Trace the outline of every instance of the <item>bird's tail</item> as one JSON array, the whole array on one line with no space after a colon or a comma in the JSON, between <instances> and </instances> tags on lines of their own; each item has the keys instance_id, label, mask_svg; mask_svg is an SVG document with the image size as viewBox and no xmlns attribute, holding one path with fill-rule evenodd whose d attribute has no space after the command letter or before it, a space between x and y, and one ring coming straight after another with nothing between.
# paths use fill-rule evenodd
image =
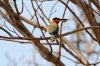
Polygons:
<instances>
[{"instance_id":1,"label":"bird's tail","mask_svg":"<svg viewBox=\"0 0 100 66\"><path fill-rule=\"evenodd\" d=\"M55 41L55 36L53 35L52 34L50 38L52 43L53 42Z\"/></svg>"}]
</instances>

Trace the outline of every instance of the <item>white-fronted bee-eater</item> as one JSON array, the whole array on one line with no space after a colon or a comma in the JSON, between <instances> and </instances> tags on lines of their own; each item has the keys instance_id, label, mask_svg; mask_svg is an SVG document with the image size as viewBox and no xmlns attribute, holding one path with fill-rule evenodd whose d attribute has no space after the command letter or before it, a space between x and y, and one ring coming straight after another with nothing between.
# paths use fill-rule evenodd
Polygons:
<instances>
[{"instance_id":1,"label":"white-fronted bee-eater","mask_svg":"<svg viewBox=\"0 0 100 66\"><path fill-rule=\"evenodd\" d=\"M58 25L61 20L61 22L65 22L69 19L62 19L55 17L57 18L53 18L50 24L47 29L48 29L48 31L51 36L51 40L52 42L55 41L55 35L58 35L59 27L59 25Z\"/></svg>"}]
</instances>

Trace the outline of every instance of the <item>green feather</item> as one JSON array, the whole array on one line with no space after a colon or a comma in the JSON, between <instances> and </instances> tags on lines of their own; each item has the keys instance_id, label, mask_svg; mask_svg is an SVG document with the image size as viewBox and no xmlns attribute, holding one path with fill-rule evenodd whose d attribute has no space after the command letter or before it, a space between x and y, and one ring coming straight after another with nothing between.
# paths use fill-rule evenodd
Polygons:
<instances>
[{"instance_id":1,"label":"green feather","mask_svg":"<svg viewBox=\"0 0 100 66\"><path fill-rule=\"evenodd\" d=\"M50 38L52 42L55 41L55 36L53 35L52 34Z\"/></svg>"}]
</instances>

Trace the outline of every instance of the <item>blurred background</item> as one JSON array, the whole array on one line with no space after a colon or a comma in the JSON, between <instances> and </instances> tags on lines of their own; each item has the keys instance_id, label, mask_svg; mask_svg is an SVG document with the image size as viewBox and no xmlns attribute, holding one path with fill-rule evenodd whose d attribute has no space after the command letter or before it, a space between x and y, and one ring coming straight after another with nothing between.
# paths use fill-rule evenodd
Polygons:
<instances>
[{"instance_id":1,"label":"blurred background","mask_svg":"<svg viewBox=\"0 0 100 66\"><path fill-rule=\"evenodd\" d=\"M74 12L74 14L63 4L60 1L56 0L52 0L48 1L44 0L33 0L32 2L31 4L31 0L16 0L17 7L20 12L22 11L22 13L20 15L32 21L37 23L39 22L40 25L45 26L47 27L50 23L49 21L53 20L51 19L55 17L70 19L68 21L62 24L63 26L61 26L61 23L59 24L60 28L59 26L60 30L61 28L62 27L62 31L61 34L62 34L75 30L82 28L83 28L79 21L80 20L84 26L84 27L95 26L99 26L100 20L100 1L98 0L86 0L83 2L89 6L87 7L91 6L89 9L91 8L90 12L94 11L93 12L90 16L90 13L86 12L83 8L82 10L82 6L79 5L82 3L78 2L80 0L72 1L74 0L67 1L69 0L64 0L63 2L68 5L70 9ZM26 40L14 40L4 39L0 38L0 66L48 66L55 66L54 64L44 59L40 54L37 47L35 45L33 46L30 41ZM88 61L90 65L94 65L99 66L100 58L100 49L99 44L100 42L93 40L89 34L84 30L79 32L73 33L69 35L63 36L67 39L73 43L75 47L79 49L80 51L85 57ZM77 59L63 49L61 51L61 61L67 66L83 66ZM15 37L19 36L22 37L22 36L9 22L5 20L2 16L0 16L0 22L0 26L8 31ZM43 37L43 35L40 29L33 26L29 24L22 20L23 23L28 30L36 37ZM57 45L52 45L53 51L55 56L58 56L59 50L59 46ZM97 34L99 35L100 33L100 29L98 30L99 32L97 33L95 33L95 31L90 29L88 32L91 33L93 37L99 40L100 38L98 39ZM9 0L9 2L14 11L16 12L16 10L14 4L14 0ZM1 29L0 32L0 36L5 36L9 37L10 36ZM49 45L48 46L45 40L41 40L40 42L45 44L44 46L50 50ZM38 22L37 19L34 10L32 6L32 4L33 3L34 8L38 11L37 12ZM46 37L50 37L49 33L44 31L43 32ZM0 11L2 11L2 12L6 13L5 10L4 11L2 7L0 7ZM67 49L72 52L74 51L70 50L69 46L66 45ZM91 21L93 21L91 19L95 20L94 23L95 21L94 25ZM91 18L88 18L89 15ZM78 56L77 53L76 56ZM1 12L0 13L0 15L1 15ZM86 7L85 5L84 7ZM55 41L54 43L56 43ZM41 9L43 10L40 10ZM93 16L95 17L92 17Z\"/></svg>"}]
</instances>

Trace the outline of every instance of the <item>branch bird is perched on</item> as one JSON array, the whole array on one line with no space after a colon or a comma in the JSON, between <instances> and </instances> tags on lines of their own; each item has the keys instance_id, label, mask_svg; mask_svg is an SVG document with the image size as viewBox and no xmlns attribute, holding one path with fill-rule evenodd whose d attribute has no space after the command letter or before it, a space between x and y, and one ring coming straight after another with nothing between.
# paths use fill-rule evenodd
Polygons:
<instances>
[{"instance_id":1,"label":"branch bird is perched on","mask_svg":"<svg viewBox=\"0 0 100 66\"><path fill-rule=\"evenodd\" d=\"M53 42L55 39L55 35L58 35L59 27L59 25L58 25L60 21L63 22L67 21L69 19L62 19L55 17L57 18L53 18L49 26L48 27L48 31L51 36L51 41Z\"/></svg>"}]
</instances>

